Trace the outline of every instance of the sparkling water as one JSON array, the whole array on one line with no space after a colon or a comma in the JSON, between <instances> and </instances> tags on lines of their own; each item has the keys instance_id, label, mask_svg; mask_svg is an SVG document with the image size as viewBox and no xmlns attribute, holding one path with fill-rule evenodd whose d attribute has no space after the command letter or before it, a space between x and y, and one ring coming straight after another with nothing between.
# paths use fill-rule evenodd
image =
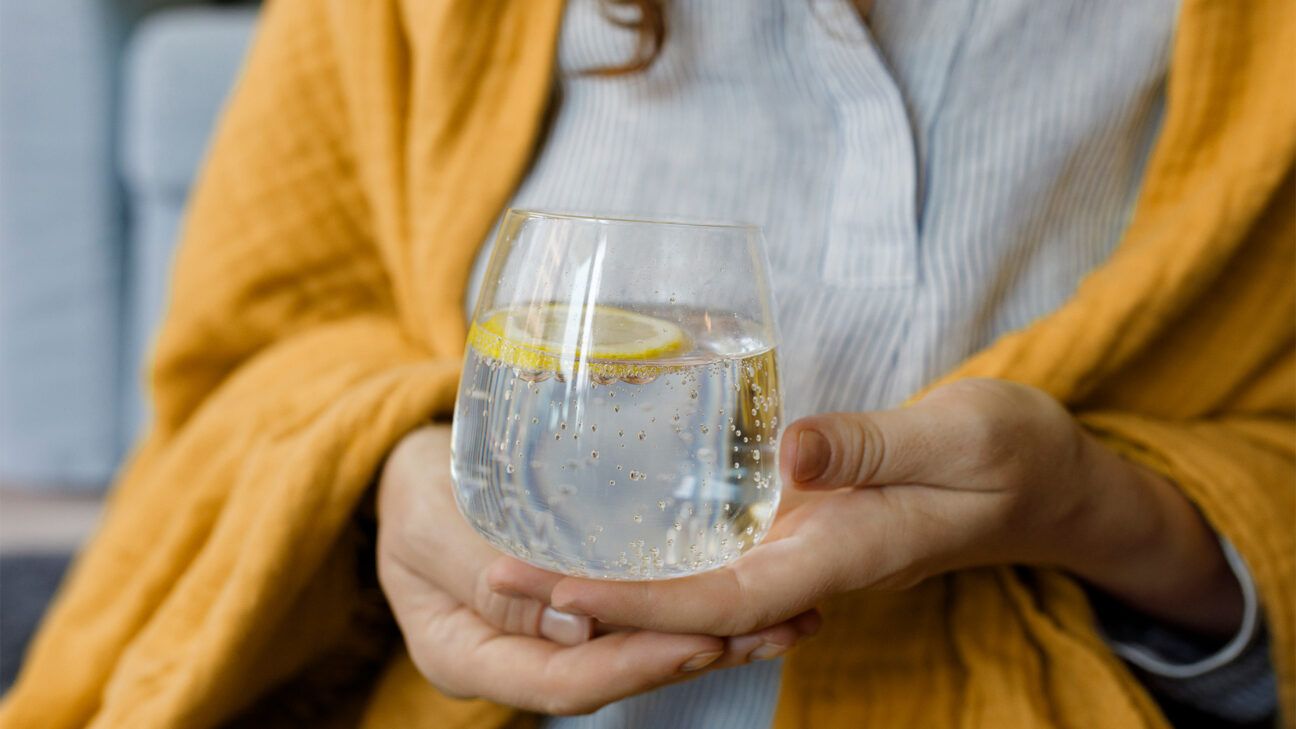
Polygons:
<instances>
[{"instance_id":1,"label":"sparkling water","mask_svg":"<svg viewBox=\"0 0 1296 729\"><path fill-rule=\"evenodd\" d=\"M639 363L616 362L611 369L572 366L563 371L523 370L469 348L454 421L452 469L458 506L473 527L498 548L545 569L590 577L639 580L682 576L718 567L741 555L764 537L780 501L776 459L780 421L780 397L774 349L744 334L740 321L719 326L709 318L685 323L694 344L686 354Z\"/></svg>"}]
</instances>

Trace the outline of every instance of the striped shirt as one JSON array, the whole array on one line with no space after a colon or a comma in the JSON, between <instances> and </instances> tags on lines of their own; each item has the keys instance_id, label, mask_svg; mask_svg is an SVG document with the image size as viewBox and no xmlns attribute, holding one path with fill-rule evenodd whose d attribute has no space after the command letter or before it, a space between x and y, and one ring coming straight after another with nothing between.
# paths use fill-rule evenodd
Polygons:
<instances>
[{"instance_id":1,"label":"striped shirt","mask_svg":"<svg viewBox=\"0 0 1296 729\"><path fill-rule=\"evenodd\" d=\"M1130 217L1161 110L1177 0L932 0L876 0L867 28L845 0L672 0L669 38L655 64L644 73L613 79L580 74L583 70L620 64L634 54L636 36L603 17L597 0L571 0L563 26L554 114L536 160L513 200L517 207L673 219L730 219L760 223L766 231L781 329L780 349L787 419L818 412L892 407L1004 333L1027 325L1066 301L1081 278L1110 255ZM733 729L769 726L779 688L781 662L774 660L714 673L613 704L590 716L546 720L548 729L685 728ZM1126 634L1112 641L1161 694L1217 711L1243 682L1253 698L1226 706L1229 718L1244 719L1272 710L1276 697L1265 651L1250 628L1224 657L1178 656L1179 661L1209 668L1187 677ZM474 293L487 256L483 249L469 290ZM1252 599L1249 626L1258 623Z\"/></svg>"}]
</instances>

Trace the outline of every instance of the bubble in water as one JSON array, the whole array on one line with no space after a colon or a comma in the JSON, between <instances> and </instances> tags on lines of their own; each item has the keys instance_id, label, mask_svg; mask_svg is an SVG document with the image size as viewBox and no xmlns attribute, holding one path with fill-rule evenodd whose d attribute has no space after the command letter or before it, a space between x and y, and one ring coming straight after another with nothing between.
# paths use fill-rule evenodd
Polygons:
<instances>
[{"instance_id":1,"label":"bubble in water","mask_svg":"<svg viewBox=\"0 0 1296 729\"><path fill-rule=\"evenodd\" d=\"M647 434L643 431L642 430L638 432L637 437L640 441L646 440Z\"/></svg>"},{"instance_id":2,"label":"bubble in water","mask_svg":"<svg viewBox=\"0 0 1296 729\"><path fill-rule=\"evenodd\" d=\"M511 464L507 464L506 467L506 472L509 474L513 474L515 469L513 465Z\"/></svg>"},{"instance_id":3,"label":"bubble in water","mask_svg":"<svg viewBox=\"0 0 1296 729\"><path fill-rule=\"evenodd\" d=\"M641 523L643 519L641 514L634 514L632 517L632 521L635 523Z\"/></svg>"},{"instance_id":4,"label":"bubble in water","mask_svg":"<svg viewBox=\"0 0 1296 729\"><path fill-rule=\"evenodd\" d=\"M700 426L701 433L705 434L709 433L710 429L708 425L704 424Z\"/></svg>"},{"instance_id":5,"label":"bubble in water","mask_svg":"<svg viewBox=\"0 0 1296 729\"><path fill-rule=\"evenodd\" d=\"M538 424L539 420L538 421L538 417L533 417L531 420L532 424Z\"/></svg>"},{"instance_id":6,"label":"bubble in water","mask_svg":"<svg viewBox=\"0 0 1296 729\"><path fill-rule=\"evenodd\" d=\"M659 510L664 511L667 505L665 500L658 500L657 503Z\"/></svg>"},{"instance_id":7,"label":"bubble in water","mask_svg":"<svg viewBox=\"0 0 1296 729\"><path fill-rule=\"evenodd\" d=\"M616 481L614 480L609 480L608 483L609 486L614 486L616 485Z\"/></svg>"},{"instance_id":8,"label":"bubble in water","mask_svg":"<svg viewBox=\"0 0 1296 729\"><path fill-rule=\"evenodd\" d=\"M761 452L757 449L752 449L752 456L754 461L761 461Z\"/></svg>"},{"instance_id":9,"label":"bubble in water","mask_svg":"<svg viewBox=\"0 0 1296 729\"><path fill-rule=\"evenodd\" d=\"M673 527L675 531L682 531L683 527L681 522L680 521L676 521L673 523Z\"/></svg>"},{"instance_id":10,"label":"bubble in water","mask_svg":"<svg viewBox=\"0 0 1296 729\"><path fill-rule=\"evenodd\" d=\"M600 453L596 450L592 450L594 451L591 451L591 458L594 459L598 459Z\"/></svg>"}]
</instances>

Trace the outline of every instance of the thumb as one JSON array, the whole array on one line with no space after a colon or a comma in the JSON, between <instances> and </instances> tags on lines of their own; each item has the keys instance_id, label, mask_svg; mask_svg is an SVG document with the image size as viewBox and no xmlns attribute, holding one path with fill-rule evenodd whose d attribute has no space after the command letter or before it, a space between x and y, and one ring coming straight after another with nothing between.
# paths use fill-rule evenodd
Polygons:
<instances>
[{"instance_id":1,"label":"thumb","mask_svg":"<svg viewBox=\"0 0 1296 729\"><path fill-rule=\"evenodd\" d=\"M904 483L920 482L931 465L930 454L934 440L930 420L923 412L909 409L864 413L828 413L803 418L790 425L783 434L780 449L780 470L784 483L803 489L824 490Z\"/></svg>"}]
</instances>

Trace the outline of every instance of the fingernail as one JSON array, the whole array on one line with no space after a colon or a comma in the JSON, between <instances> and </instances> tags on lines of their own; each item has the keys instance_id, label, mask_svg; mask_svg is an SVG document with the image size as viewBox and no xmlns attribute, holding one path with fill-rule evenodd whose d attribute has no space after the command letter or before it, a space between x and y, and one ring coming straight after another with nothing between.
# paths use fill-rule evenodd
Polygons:
<instances>
[{"instance_id":1,"label":"fingernail","mask_svg":"<svg viewBox=\"0 0 1296 729\"><path fill-rule=\"evenodd\" d=\"M593 632L593 622L590 618L559 611L551 607L547 607L543 610L540 621L539 630L541 636L554 642L565 645L578 645L590 639Z\"/></svg>"},{"instance_id":2,"label":"fingernail","mask_svg":"<svg viewBox=\"0 0 1296 729\"><path fill-rule=\"evenodd\" d=\"M768 643L764 643L749 654L749 660L767 660L778 656L787 651L790 646L780 645Z\"/></svg>"},{"instance_id":3,"label":"fingernail","mask_svg":"<svg viewBox=\"0 0 1296 729\"><path fill-rule=\"evenodd\" d=\"M798 435L796 457L793 477L796 482L803 482L812 480L823 474L829 464L830 452L830 445L827 439L820 433L814 430L804 430Z\"/></svg>"},{"instance_id":4,"label":"fingernail","mask_svg":"<svg viewBox=\"0 0 1296 729\"><path fill-rule=\"evenodd\" d=\"M724 651L709 651L697 654L691 658L680 667L681 672L689 672L699 670L711 664L721 657Z\"/></svg>"}]
</instances>

